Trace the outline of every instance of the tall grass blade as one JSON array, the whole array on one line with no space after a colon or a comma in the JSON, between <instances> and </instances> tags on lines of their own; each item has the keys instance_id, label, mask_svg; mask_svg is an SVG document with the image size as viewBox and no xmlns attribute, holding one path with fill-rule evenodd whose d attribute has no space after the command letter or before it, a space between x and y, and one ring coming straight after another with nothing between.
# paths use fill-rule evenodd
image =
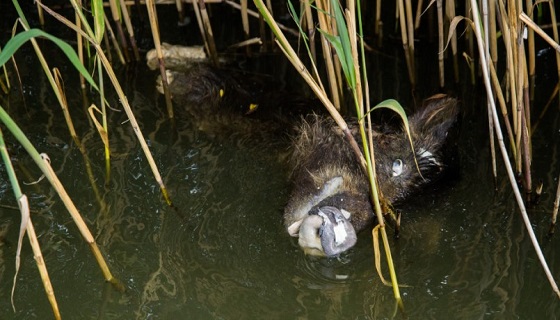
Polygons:
<instances>
[{"instance_id":1,"label":"tall grass blade","mask_svg":"<svg viewBox=\"0 0 560 320\"><path fill-rule=\"evenodd\" d=\"M98 90L98 88L95 82L83 65L80 61L73 48L62 40L39 29L31 29L19 33L7 42L2 52L0 52L0 66L3 66L15 53L21 46L31 39L38 37L43 37L51 41L59 47L68 58L73 65L84 77L92 87Z\"/></svg>"},{"instance_id":2,"label":"tall grass blade","mask_svg":"<svg viewBox=\"0 0 560 320\"><path fill-rule=\"evenodd\" d=\"M338 56L348 84L352 89L356 89L356 75L354 69L354 65L350 40L346 23L342 9L337 0L331 0L331 4L334 12L334 16L336 23L337 31L338 35L336 36L328 33L324 30L318 29L329 41L335 50Z\"/></svg>"},{"instance_id":3,"label":"tall grass blade","mask_svg":"<svg viewBox=\"0 0 560 320\"><path fill-rule=\"evenodd\" d=\"M92 0L91 5L92 13L94 24L94 32L95 38L94 38L96 43L100 44L103 38L105 31L105 24L104 15L103 0Z\"/></svg>"},{"instance_id":4,"label":"tall grass blade","mask_svg":"<svg viewBox=\"0 0 560 320\"><path fill-rule=\"evenodd\" d=\"M26 230L34 254L36 263L40 273L44 288L54 313L55 319L61 319L60 313L54 292L46 266L42 257L42 253L31 220L29 206L26 195L22 194L16 174L11 162L7 149L4 142L2 130L0 128L0 154L2 158L16 199L17 199L22 218L20 226L20 231L16 253L16 263L13 284L11 294L11 301L14 312L16 311L13 298L15 290L17 277L20 265L20 254L24 235Z\"/></svg>"},{"instance_id":5,"label":"tall grass blade","mask_svg":"<svg viewBox=\"0 0 560 320\"><path fill-rule=\"evenodd\" d=\"M17 12L19 17L24 25L29 26L29 24L19 4L18 0L12 0L12 2L16 11Z\"/></svg>"}]
</instances>

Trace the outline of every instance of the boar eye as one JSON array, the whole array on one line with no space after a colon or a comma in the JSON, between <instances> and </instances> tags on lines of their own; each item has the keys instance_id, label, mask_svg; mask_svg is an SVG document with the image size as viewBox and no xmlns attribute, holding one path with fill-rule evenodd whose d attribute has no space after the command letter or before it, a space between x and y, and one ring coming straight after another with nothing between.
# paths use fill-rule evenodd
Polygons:
<instances>
[{"instance_id":1,"label":"boar eye","mask_svg":"<svg viewBox=\"0 0 560 320\"><path fill-rule=\"evenodd\" d=\"M392 165L392 175L393 177L401 175L401 174L403 170L403 163L401 159L395 159Z\"/></svg>"}]
</instances>

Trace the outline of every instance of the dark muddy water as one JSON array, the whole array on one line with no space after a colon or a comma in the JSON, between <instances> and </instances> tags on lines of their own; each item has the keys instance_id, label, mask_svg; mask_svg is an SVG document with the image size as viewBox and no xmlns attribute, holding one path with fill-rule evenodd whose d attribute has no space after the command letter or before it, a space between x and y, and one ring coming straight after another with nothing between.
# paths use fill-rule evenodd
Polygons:
<instances>
[{"instance_id":1,"label":"dark muddy water","mask_svg":"<svg viewBox=\"0 0 560 320\"><path fill-rule=\"evenodd\" d=\"M283 228L281 215L289 193L284 155L285 144L268 136L251 132L224 133L199 131L190 119L179 117L175 129L166 118L163 99L154 90L155 75L142 64L119 72L125 89L177 209L166 206L124 113L110 112L110 133L112 156L110 181L106 186L102 144L92 124L88 122L74 74L66 79L70 107L77 131L88 152L85 158L74 145L46 80L35 71L34 59L29 59L30 65L22 64L23 96L18 88L0 100L38 149L48 154L56 171L94 235L113 272L128 288L121 294L105 283L90 250L61 202L46 181L23 187L31 202L33 220L64 319L382 319L387 318L440 319L555 319L560 312L560 303L551 290L524 229L506 177L499 178L496 192L490 169L483 92L463 82L454 92L462 100L463 118L458 142L461 161L458 176L397 206L404 216L400 239L390 241L407 315L397 313L391 288L383 286L375 271L370 233L360 233L357 246L339 259L319 259L305 256ZM10 298L20 213L7 207L16 205L2 165L0 171L0 319L44 319L52 316L27 240L22 248L22 264L14 297L16 311L11 311ZM544 180L544 193L540 203L529 210L532 222L554 275L560 279L560 257L557 253L558 237L546 238L558 174L559 119L554 110L540 124L533 141L535 178ZM369 60L375 72L371 77L374 99L395 98L408 107L412 104L401 47L397 46ZM41 173L2 125L20 181L30 182L38 179ZM433 59L426 52L419 54L422 78L418 96L427 96L437 91ZM292 67L279 63L265 64L279 75ZM551 88L539 85L536 96L545 101ZM109 98L114 107L118 107L116 97ZM91 176L86 169L86 162L92 166Z\"/></svg>"}]
</instances>

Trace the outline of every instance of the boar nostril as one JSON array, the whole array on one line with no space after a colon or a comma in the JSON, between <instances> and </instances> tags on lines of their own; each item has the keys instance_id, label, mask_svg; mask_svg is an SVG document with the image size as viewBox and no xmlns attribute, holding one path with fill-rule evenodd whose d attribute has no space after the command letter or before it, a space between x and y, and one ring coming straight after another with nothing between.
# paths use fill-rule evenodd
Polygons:
<instances>
[{"instance_id":1,"label":"boar nostril","mask_svg":"<svg viewBox=\"0 0 560 320\"><path fill-rule=\"evenodd\" d=\"M397 159L393 162L392 167L392 175L393 177L401 175L401 174L403 170L403 163L401 159Z\"/></svg>"}]
</instances>

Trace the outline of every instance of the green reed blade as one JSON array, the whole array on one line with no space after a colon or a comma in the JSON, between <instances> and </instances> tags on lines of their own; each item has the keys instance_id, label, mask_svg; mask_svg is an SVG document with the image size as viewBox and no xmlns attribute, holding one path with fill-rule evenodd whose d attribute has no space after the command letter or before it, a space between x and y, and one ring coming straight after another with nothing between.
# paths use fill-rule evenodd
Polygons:
<instances>
[{"instance_id":1,"label":"green reed blade","mask_svg":"<svg viewBox=\"0 0 560 320\"><path fill-rule=\"evenodd\" d=\"M13 5L17 12L19 17L22 21L23 24L27 26L29 25L25 16L20 6L18 1L16 0L12 0Z\"/></svg>"},{"instance_id":2,"label":"green reed blade","mask_svg":"<svg viewBox=\"0 0 560 320\"><path fill-rule=\"evenodd\" d=\"M103 4L103 0L93 0L91 4L92 14L94 18L94 24L95 40L97 44L100 44L103 38L105 31L104 11Z\"/></svg>"},{"instance_id":3,"label":"green reed blade","mask_svg":"<svg viewBox=\"0 0 560 320\"><path fill-rule=\"evenodd\" d=\"M1 128L0 129L0 154L4 162L9 179L16 199L19 199L22 195L21 189L18 182L11 160L4 142L3 135Z\"/></svg>"},{"instance_id":4,"label":"green reed blade","mask_svg":"<svg viewBox=\"0 0 560 320\"><path fill-rule=\"evenodd\" d=\"M20 47L32 38L43 37L49 39L61 49L76 69L81 73L91 86L97 90L99 90L93 79L80 61L73 48L62 40L39 29L31 29L19 33L7 42L0 55L0 66L3 66L15 53Z\"/></svg>"},{"instance_id":5,"label":"green reed blade","mask_svg":"<svg viewBox=\"0 0 560 320\"><path fill-rule=\"evenodd\" d=\"M404 109L400 104L399 102L393 99L388 99L381 102L371 109L368 113L374 110L384 108L391 110L396 113L400 116L405 126L405 131L409 132L408 118ZM367 115L365 113L364 117Z\"/></svg>"}]
</instances>

